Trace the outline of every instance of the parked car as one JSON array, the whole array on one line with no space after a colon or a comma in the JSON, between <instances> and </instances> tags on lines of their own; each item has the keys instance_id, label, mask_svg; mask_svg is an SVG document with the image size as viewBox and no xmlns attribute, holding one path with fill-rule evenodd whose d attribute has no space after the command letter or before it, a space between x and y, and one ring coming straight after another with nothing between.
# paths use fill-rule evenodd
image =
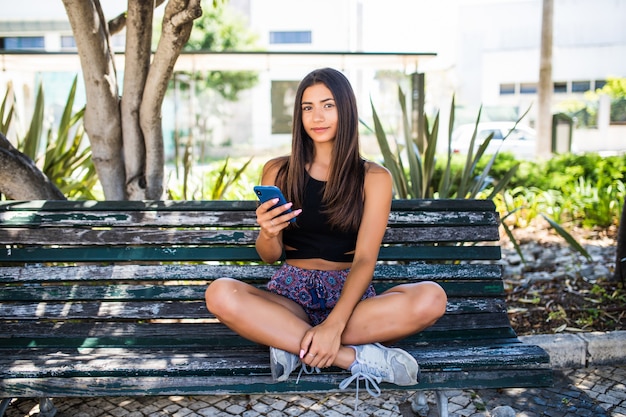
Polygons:
<instances>
[{"instance_id":1,"label":"parked car","mask_svg":"<svg viewBox=\"0 0 626 417\"><path fill-rule=\"evenodd\" d=\"M488 136L493 132L493 136L484 154L493 154L497 152L510 152L519 158L530 159L534 157L536 152L536 131L528 126L519 124L513 129L515 122L486 122L484 123L479 123L473 149L474 153ZM474 124L467 124L459 127L453 131L452 138L452 151L455 153L467 154L472 136L475 126ZM509 132L511 133L506 137Z\"/></svg>"}]
</instances>

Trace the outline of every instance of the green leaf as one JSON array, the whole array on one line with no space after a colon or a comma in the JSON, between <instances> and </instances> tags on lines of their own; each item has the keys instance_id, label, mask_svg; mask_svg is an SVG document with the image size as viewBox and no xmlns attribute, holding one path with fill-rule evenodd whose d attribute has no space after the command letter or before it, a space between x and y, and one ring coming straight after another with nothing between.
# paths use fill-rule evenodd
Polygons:
<instances>
[{"instance_id":1,"label":"green leaf","mask_svg":"<svg viewBox=\"0 0 626 417\"><path fill-rule=\"evenodd\" d=\"M372 101L370 100L373 115L374 127L374 131L384 160L384 164L390 172L392 176L394 187L399 198L406 199L408 194L407 190L407 186L401 164L399 160L395 156L391 150L385 133L379 118Z\"/></svg>"},{"instance_id":2,"label":"green leaf","mask_svg":"<svg viewBox=\"0 0 626 417\"><path fill-rule=\"evenodd\" d=\"M589 260L592 259L591 255L581 246L579 242L561 226L556 222L544 213L539 213L551 226L555 231L567 241L569 245Z\"/></svg>"},{"instance_id":3,"label":"green leaf","mask_svg":"<svg viewBox=\"0 0 626 417\"><path fill-rule=\"evenodd\" d=\"M505 222L506 218L515 213L519 208L508 213L501 218L501 222L502 226L510 241L513 245L516 252L520 257L523 263L526 264L526 261L523 255L523 253L519 244L513 235L512 231L509 227Z\"/></svg>"},{"instance_id":4,"label":"green leaf","mask_svg":"<svg viewBox=\"0 0 626 417\"><path fill-rule=\"evenodd\" d=\"M424 126L426 142L425 161L423 176L423 182L422 186L425 191L423 197L432 197L432 188L431 183L434 175L436 164L436 155L437 141L439 129L439 112L437 112L433 123L432 129L429 129L429 122L428 117L424 116L425 126Z\"/></svg>"},{"instance_id":5,"label":"green leaf","mask_svg":"<svg viewBox=\"0 0 626 417\"><path fill-rule=\"evenodd\" d=\"M15 108L14 102L13 101L7 113L6 108L10 96L12 93L12 84L8 83L6 92L1 105L0 106L0 132L4 133L6 134L12 121Z\"/></svg>"},{"instance_id":6,"label":"green leaf","mask_svg":"<svg viewBox=\"0 0 626 417\"><path fill-rule=\"evenodd\" d=\"M454 127L455 111L455 98L453 94L451 104L450 115L448 127L447 148L447 158L446 165L439 187L439 198L446 198L450 197L451 187L451 172L452 150L452 135Z\"/></svg>"},{"instance_id":7,"label":"green leaf","mask_svg":"<svg viewBox=\"0 0 626 417\"><path fill-rule=\"evenodd\" d=\"M409 121L409 115L406 106L406 97L399 86L398 91L398 96L401 109L404 135L404 140L406 145L408 164L409 162L409 173L412 195L413 198L423 198L422 177L422 161L420 155L420 150L416 140L412 136L412 130Z\"/></svg>"},{"instance_id":8,"label":"green leaf","mask_svg":"<svg viewBox=\"0 0 626 417\"><path fill-rule=\"evenodd\" d=\"M495 185L492 191L486 199L492 199L499 193L505 189L517 171L521 163L518 162L512 166L505 174Z\"/></svg>"},{"instance_id":9,"label":"green leaf","mask_svg":"<svg viewBox=\"0 0 626 417\"><path fill-rule=\"evenodd\" d=\"M38 89L33 114L30 125L23 142L22 147L22 152L36 162L38 158L38 151L40 147L43 129L44 111L44 97L42 84L40 82Z\"/></svg>"}]
</instances>

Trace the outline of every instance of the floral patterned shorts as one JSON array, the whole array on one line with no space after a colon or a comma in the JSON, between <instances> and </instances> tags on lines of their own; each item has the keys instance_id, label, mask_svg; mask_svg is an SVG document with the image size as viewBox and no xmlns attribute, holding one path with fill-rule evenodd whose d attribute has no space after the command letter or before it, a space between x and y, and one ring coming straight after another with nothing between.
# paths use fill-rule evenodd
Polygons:
<instances>
[{"instance_id":1,"label":"floral patterned shorts","mask_svg":"<svg viewBox=\"0 0 626 417\"><path fill-rule=\"evenodd\" d=\"M276 272L267 284L267 289L271 292L287 297L301 306L309 318L312 325L317 325L324 321L338 301L349 270L334 270L328 271L303 269L284 263L280 269ZM373 297L377 295L371 283L361 300Z\"/></svg>"}]
</instances>

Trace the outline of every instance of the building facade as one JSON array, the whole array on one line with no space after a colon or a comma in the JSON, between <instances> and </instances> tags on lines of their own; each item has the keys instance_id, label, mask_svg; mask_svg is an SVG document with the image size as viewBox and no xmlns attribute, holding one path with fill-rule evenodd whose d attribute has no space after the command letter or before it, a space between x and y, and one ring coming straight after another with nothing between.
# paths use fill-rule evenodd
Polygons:
<instances>
[{"instance_id":1,"label":"building facade","mask_svg":"<svg viewBox=\"0 0 626 417\"><path fill-rule=\"evenodd\" d=\"M469 110L458 114L459 123L468 122L481 104L486 107L485 117L494 120L519 116L530 106L527 124L534 124L539 67L542 0L389 0L382 2L371 0L318 0L315 4L291 0L231 0L228 5L247 20L251 29L259 35L259 49L278 52L435 52L437 56L403 68L350 67L331 61L349 77L357 93L362 119L370 120L370 100L377 106L391 130L400 125L396 83L399 72L410 73L416 71L426 73L426 100L428 110L440 109L445 113L453 94L457 104ZM622 0L554 0L553 95L555 112L561 102L574 99L584 100L585 93L600 87L611 77L626 77L626 26L622 24L626 11L626 2ZM294 85L310 70L329 65L327 60L299 62L297 58L287 64L253 69L259 73L259 85L242 94L239 104L224 106L223 125L213 133L222 137L220 142L244 145L242 149L262 149L288 145ZM5 11L0 18L0 56L4 50L73 51L73 37L61 3L42 0L23 0L18 3L1 0ZM3 71L0 75L0 92L9 79L23 93L40 79L53 87L52 102L57 102L66 95L69 88L62 75L48 73L44 67L27 72ZM109 18L124 10L125 0L108 0L102 3ZM174 104L170 101L164 107L165 129L171 129ZM124 41L122 33L114 39L114 44L122 51ZM403 89L410 88L405 79Z\"/></svg>"}]
</instances>

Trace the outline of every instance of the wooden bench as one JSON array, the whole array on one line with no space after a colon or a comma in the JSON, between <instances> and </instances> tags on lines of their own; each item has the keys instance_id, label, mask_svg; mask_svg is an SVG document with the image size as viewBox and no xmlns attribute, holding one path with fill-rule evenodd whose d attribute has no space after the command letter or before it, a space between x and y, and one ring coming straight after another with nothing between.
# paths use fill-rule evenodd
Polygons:
<instances>
[{"instance_id":1,"label":"wooden bench","mask_svg":"<svg viewBox=\"0 0 626 417\"><path fill-rule=\"evenodd\" d=\"M263 285L277 266L261 264L253 246L257 232L254 201L183 201L129 202L11 201L0 203L0 396L2 413L15 397L42 397L42 415L54 415L53 397L176 395L320 391L337 391L339 382L349 374L339 369L324 370L321 374L303 375L297 385L294 377L283 383L273 383L269 371L268 348L246 341L218 322L205 308L204 289L213 278L228 276ZM501 267L492 261L500 259L499 217L491 200L395 200L374 280L379 291L404 281L434 280L442 284L449 297L447 312L432 328L396 344L415 356L421 367L421 383L410 388L382 384L385 388L417 390L417 403L425 403L424 390L436 390L440 415L448 414L444 389L465 389L549 386L553 381L547 353L539 347L521 343L510 325L506 309Z\"/></svg>"}]
</instances>

